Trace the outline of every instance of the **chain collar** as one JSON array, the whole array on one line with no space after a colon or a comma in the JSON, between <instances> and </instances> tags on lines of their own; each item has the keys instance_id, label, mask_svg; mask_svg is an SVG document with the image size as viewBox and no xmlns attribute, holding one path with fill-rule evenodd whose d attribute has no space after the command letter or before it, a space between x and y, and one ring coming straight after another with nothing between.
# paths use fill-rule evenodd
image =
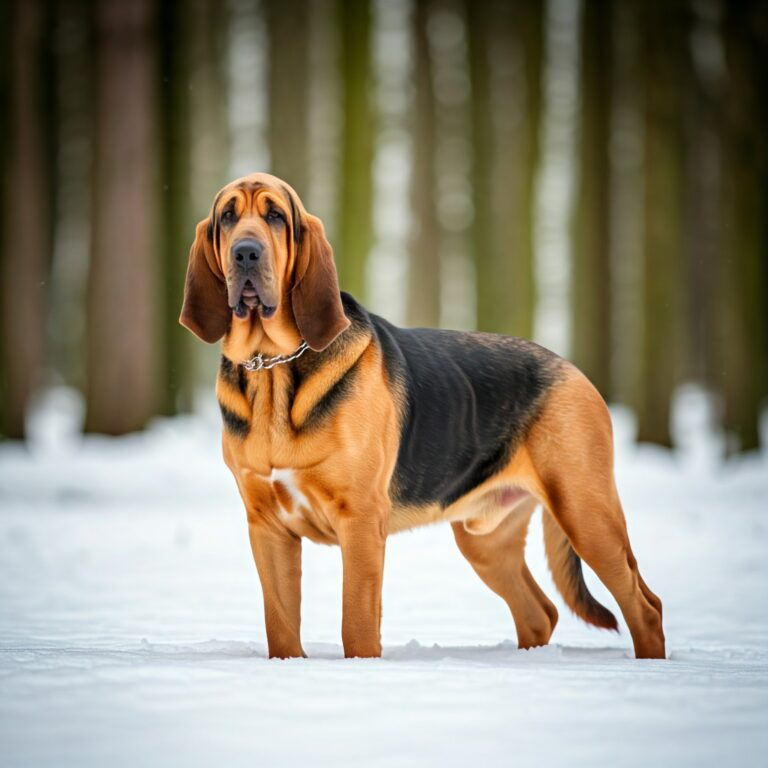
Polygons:
<instances>
[{"instance_id":1,"label":"chain collar","mask_svg":"<svg viewBox=\"0 0 768 768\"><path fill-rule=\"evenodd\" d=\"M278 355L271 357L265 357L261 354L256 355L242 363L243 367L248 371L253 372L270 369L278 365L288 363L300 357L309 347L308 343L303 340L298 348L291 355Z\"/></svg>"}]
</instances>

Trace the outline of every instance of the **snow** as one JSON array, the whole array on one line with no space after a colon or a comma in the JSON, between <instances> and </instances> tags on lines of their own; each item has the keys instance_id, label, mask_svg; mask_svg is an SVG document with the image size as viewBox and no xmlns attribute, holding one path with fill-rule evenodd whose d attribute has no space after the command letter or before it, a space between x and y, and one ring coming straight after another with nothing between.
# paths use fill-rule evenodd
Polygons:
<instances>
[{"instance_id":1,"label":"snow","mask_svg":"<svg viewBox=\"0 0 768 768\"><path fill-rule=\"evenodd\" d=\"M459 554L447 526L424 529L390 538L385 573L382 660L343 660L340 639L340 557L337 549L304 544L303 640L309 660L267 661L260 591L247 540L245 517L232 479L223 465L211 394L199 415L156 422L144 433L119 439L74 437L78 404L69 392L53 390L32 416L30 446L0 445L0 765L7 766L239 765L592 766L608 761L623 766L765 765L768 746L768 454L720 462L721 440L711 434L700 396L685 392L676 411L681 452L633 446L631 418L616 410L617 474L635 552L645 578L664 602L668 661L635 661L626 629L617 635L589 628L567 613L547 574L538 519L529 536L528 559L534 575L561 611L552 646L517 651L513 623L504 604L483 585ZM590 572L590 587L613 611L617 606Z\"/></svg>"}]
</instances>

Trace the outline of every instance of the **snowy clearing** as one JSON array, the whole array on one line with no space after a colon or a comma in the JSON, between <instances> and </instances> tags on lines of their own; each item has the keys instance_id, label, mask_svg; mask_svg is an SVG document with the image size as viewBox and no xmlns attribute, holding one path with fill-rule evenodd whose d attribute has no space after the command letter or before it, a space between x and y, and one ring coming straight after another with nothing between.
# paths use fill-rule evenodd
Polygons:
<instances>
[{"instance_id":1,"label":"snowy clearing","mask_svg":"<svg viewBox=\"0 0 768 768\"><path fill-rule=\"evenodd\" d=\"M644 577L663 601L669 661L634 661L626 628L618 635L591 629L568 614L547 575L538 516L528 546L530 569L561 612L551 647L518 652L513 624L504 604L481 583L458 552L447 525L390 538L385 573L382 660L343 660L340 639L341 576L339 551L304 543L303 640L310 660L267 661L260 594L239 497L219 454L218 424L211 415L157 422L147 433L117 440L69 437L67 393L54 393L37 417L40 428L29 450L11 443L0 446L0 758L2 766L242 765L593 766L606 761L623 766L765 765L768 737L768 458L765 454L718 465L716 445L694 412L682 429L686 448L677 454L631 444L627 414L616 413L618 478L634 548ZM589 572L590 588L614 611L615 603Z\"/></svg>"}]
</instances>

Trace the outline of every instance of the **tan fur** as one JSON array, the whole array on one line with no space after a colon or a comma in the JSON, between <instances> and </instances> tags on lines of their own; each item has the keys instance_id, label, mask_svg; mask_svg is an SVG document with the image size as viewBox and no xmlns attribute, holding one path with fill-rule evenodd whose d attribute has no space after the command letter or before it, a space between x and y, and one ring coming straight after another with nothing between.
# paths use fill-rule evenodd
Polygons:
<instances>
[{"instance_id":1,"label":"tan fur","mask_svg":"<svg viewBox=\"0 0 768 768\"><path fill-rule=\"evenodd\" d=\"M641 577L630 545L624 517L613 477L613 446L610 416L603 400L585 376L571 366L564 381L551 391L540 417L532 428L526 446L542 489L541 498L577 553L594 571L615 597L631 632L637 658L665 658L665 648L660 600L650 590Z\"/></svg>"},{"instance_id":2,"label":"tan fur","mask_svg":"<svg viewBox=\"0 0 768 768\"><path fill-rule=\"evenodd\" d=\"M269 656L303 656L300 637L301 538L340 546L343 560L343 643L346 656L380 656L381 592L385 543L389 533L439 521L451 521L458 546L485 583L508 603L515 622L521 648L547 643L557 621L557 611L532 578L524 559L525 536L536 503L544 503L581 557L593 568L616 597L630 627L638 656L664 656L660 603L639 577L613 480L610 420L604 403L586 379L572 367L548 393L540 415L505 468L447 508L393 506L389 492L398 452L403 393L388 381L381 350L371 337L363 334L342 345L341 352L304 382L290 406L291 371L283 365L251 376L244 391L219 376L216 393L223 406L250 426L246 439L224 432L223 457L234 476L246 508L251 546L263 591ZM218 284L228 272L230 244L238 237L253 236L265 240L279 305L274 317L263 321L255 311L243 320L233 316L222 345L225 356L240 363L258 351L266 355L289 353L296 348L320 307L331 318L311 330L321 346L347 326L327 298L338 291L330 248L319 225L297 202L289 206L282 182L262 173L229 184L218 196L213 215L234 200L240 218L235 228L205 249L206 222L201 222L190 258L189 286L203 285L208 293L191 296L181 318L194 332L215 335L198 311L200 295L221 299L220 286L195 272L211 259ZM319 427L301 431L314 406L355 365L354 390ZM279 205L289 218L280 235L263 220L269 205ZM294 214L302 219L305 230L301 254L291 236ZM300 278L304 294L297 312L295 289Z\"/></svg>"},{"instance_id":3,"label":"tan fur","mask_svg":"<svg viewBox=\"0 0 768 768\"><path fill-rule=\"evenodd\" d=\"M474 535L466 531L465 526L459 523L452 523L453 532L460 550L486 585L504 599L511 611L515 623L519 648L528 648L547 644L558 620L557 610L536 583L526 565L524 555L526 536L530 519L536 505L536 500L532 498L506 517L498 527L485 535Z\"/></svg>"}]
</instances>

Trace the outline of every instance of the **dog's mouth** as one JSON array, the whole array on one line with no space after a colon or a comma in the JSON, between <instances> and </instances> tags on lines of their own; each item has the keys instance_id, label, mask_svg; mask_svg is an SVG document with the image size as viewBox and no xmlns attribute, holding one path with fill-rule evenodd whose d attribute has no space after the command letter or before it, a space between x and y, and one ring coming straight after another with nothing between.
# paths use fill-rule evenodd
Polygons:
<instances>
[{"instance_id":1,"label":"dog's mouth","mask_svg":"<svg viewBox=\"0 0 768 768\"><path fill-rule=\"evenodd\" d=\"M233 312L238 318L243 319L247 317L252 311L256 310L261 317L265 319L271 318L276 312L276 306L267 304L262 300L250 279L247 279L243 285L239 300L232 308Z\"/></svg>"}]
</instances>

